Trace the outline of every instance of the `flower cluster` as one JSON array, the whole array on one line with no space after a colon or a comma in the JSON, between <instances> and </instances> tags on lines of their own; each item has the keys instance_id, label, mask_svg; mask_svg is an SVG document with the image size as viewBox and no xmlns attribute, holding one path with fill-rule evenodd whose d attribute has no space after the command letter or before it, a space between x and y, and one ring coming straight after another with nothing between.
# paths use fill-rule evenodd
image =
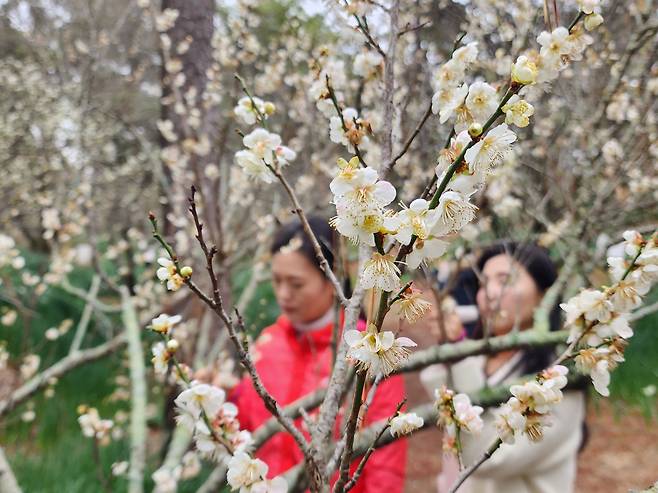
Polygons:
<instances>
[{"instance_id":1,"label":"flower cluster","mask_svg":"<svg viewBox=\"0 0 658 493\"><path fill-rule=\"evenodd\" d=\"M439 115L441 124L445 122L454 114L458 113L457 119L461 126L465 120L464 105L469 89L468 85L462 83L464 79L468 66L476 60L478 54L477 43L471 43L456 50L449 61L442 65L437 72L434 79L436 91L432 98L432 112ZM476 102L475 89L473 95L469 95L471 105L481 110L492 100L488 98L478 99L485 94L480 93ZM497 101L493 100L493 109L495 110ZM485 119L492 113L489 112ZM495 89L492 93L495 97Z\"/></svg>"},{"instance_id":2,"label":"flower cluster","mask_svg":"<svg viewBox=\"0 0 658 493\"><path fill-rule=\"evenodd\" d=\"M566 322L571 330L569 342L583 345L575 359L578 369L584 373L589 374L596 390L603 396L609 395L610 372L625 359L623 355L627 340L634 334L629 324L628 313L642 304L642 297L648 293L651 287L658 279L658 235L654 235L650 240L645 240L637 231L626 231L624 235L625 241L625 252L632 260L628 261L621 257L607 258L613 285L602 290L586 289L559 306L566 312Z\"/></svg>"},{"instance_id":3,"label":"flower cluster","mask_svg":"<svg viewBox=\"0 0 658 493\"><path fill-rule=\"evenodd\" d=\"M227 402L224 390L208 384L192 381L189 387L179 394L175 401L177 413L177 423L193 432L197 450L207 457L218 458L223 450L227 448L232 451L242 451L251 444L251 436L247 430L240 430L239 420L237 420L238 410L234 404Z\"/></svg>"},{"instance_id":4,"label":"flower cluster","mask_svg":"<svg viewBox=\"0 0 658 493\"><path fill-rule=\"evenodd\" d=\"M192 433L198 453L205 457L219 461L229 454L227 479L232 489L245 493L282 493L287 491L287 482L282 478L266 479L268 466L258 459L252 458L247 451L253 442L250 431L240 429L237 405L226 401L226 394L224 390L216 386L190 379L188 373L177 374L178 382L186 388L175 398L176 423ZM175 360L175 353L179 343L171 337L172 327L180 321L180 317L162 314L151 321L149 329L159 334L164 339L153 347L154 356L153 361L156 372L166 374L172 361L178 372L182 371L182 365ZM153 476L157 491L174 491L179 479L184 478L186 472L179 467L172 470L161 467Z\"/></svg>"},{"instance_id":5,"label":"flower cluster","mask_svg":"<svg viewBox=\"0 0 658 493\"><path fill-rule=\"evenodd\" d=\"M480 416L484 410L481 406L473 406L468 395L461 393L455 395L455 392L443 386L435 391L435 405L438 411L438 418L437 425L444 430L443 443L444 450L452 453L456 453L460 450L459 439L459 434L461 430L475 434L482 432L483 422Z\"/></svg>"},{"instance_id":6,"label":"flower cluster","mask_svg":"<svg viewBox=\"0 0 658 493\"><path fill-rule=\"evenodd\" d=\"M234 115L247 125L252 125L262 118L264 120L273 114L275 110L274 104L270 102L266 102L259 98L255 97L251 98L247 96L240 98L234 110Z\"/></svg>"},{"instance_id":7,"label":"flower cluster","mask_svg":"<svg viewBox=\"0 0 658 493\"><path fill-rule=\"evenodd\" d=\"M346 146L349 152L354 152L356 146L368 144L369 140L367 135L373 133L369 121L360 117L356 109L349 107L342 110L342 119L340 115L330 117L330 141Z\"/></svg>"},{"instance_id":8,"label":"flower cluster","mask_svg":"<svg viewBox=\"0 0 658 493\"><path fill-rule=\"evenodd\" d=\"M384 208L394 200L396 195L396 190L389 182L378 179L378 173L375 169L367 167L360 167L360 160L355 155L349 162L342 158L338 159L339 172L330 183L330 188L333 195L333 202L336 206L337 215L330 223L343 235L355 242L375 246L374 234L380 232L384 229L384 222L387 217Z\"/></svg>"},{"instance_id":9,"label":"flower cluster","mask_svg":"<svg viewBox=\"0 0 658 493\"><path fill-rule=\"evenodd\" d=\"M409 434L416 430L421 428L424 424L424 419L415 413L400 413L390 420L390 432L393 437L398 437Z\"/></svg>"},{"instance_id":10,"label":"flower cluster","mask_svg":"<svg viewBox=\"0 0 658 493\"><path fill-rule=\"evenodd\" d=\"M288 163L296 158L296 152L289 148L281 144L281 138L278 134L272 133L263 128L258 128L243 137L243 144L248 149L239 151L235 155L235 160L238 165L246 175L252 178L258 179L266 183L270 183L274 182L276 178L272 171L272 167L276 168L287 165Z\"/></svg>"},{"instance_id":11,"label":"flower cluster","mask_svg":"<svg viewBox=\"0 0 658 493\"><path fill-rule=\"evenodd\" d=\"M176 291L183 285L185 281L182 275L179 273L175 263L171 260L163 257L161 257L156 260L161 267L157 269L156 274L159 280L166 283L167 290Z\"/></svg>"},{"instance_id":12,"label":"flower cluster","mask_svg":"<svg viewBox=\"0 0 658 493\"><path fill-rule=\"evenodd\" d=\"M114 421L107 419L101 419L99 414L96 408L88 408L85 406L81 406L79 410L80 414L78 420L84 436L95 439L100 445L107 445L110 441L110 432L114 425Z\"/></svg>"},{"instance_id":13,"label":"flower cluster","mask_svg":"<svg viewBox=\"0 0 658 493\"><path fill-rule=\"evenodd\" d=\"M396 338L392 332L388 331L378 332L374 324L369 324L366 331L350 330L345 332L344 338L349 347L347 357L356 362L357 366L366 371L373 377L379 374L386 376L399 366L408 356L410 347L415 347L417 343L406 337Z\"/></svg>"},{"instance_id":14,"label":"flower cluster","mask_svg":"<svg viewBox=\"0 0 658 493\"><path fill-rule=\"evenodd\" d=\"M560 365L556 365L538 374L536 379L520 385L513 385L510 389L512 395L507 402L500 407L497 414L495 423L498 434L502 441L508 443L514 443L515 436L523 432L533 441L539 441L543 436L543 427L550 425L549 414L552 406L560 402L563 396L561 389L566 386L568 369Z\"/></svg>"}]
</instances>

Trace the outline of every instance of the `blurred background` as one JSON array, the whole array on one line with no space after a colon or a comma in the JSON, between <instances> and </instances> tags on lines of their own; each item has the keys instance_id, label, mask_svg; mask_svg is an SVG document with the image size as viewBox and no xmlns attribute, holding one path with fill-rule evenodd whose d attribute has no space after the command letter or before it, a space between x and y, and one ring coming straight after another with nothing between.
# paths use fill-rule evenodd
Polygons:
<instances>
[{"instance_id":1,"label":"blurred background","mask_svg":"<svg viewBox=\"0 0 658 493\"><path fill-rule=\"evenodd\" d=\"M318 102L318 83L329 73L341 103L356 108L374 129L362 152L371 167L381 165L382 79L381 66L359 56L370 51L343 2L324 1L102 0L0 0L0 443L22 489L28 492L99 492L102 476L112 492L126 489L121 469L130 452L126 435L131 398L128 359L119 340L124 329L125 301L119 293L125 288L142 327L161 312L184 315L182 359L192 367L219 367L229 389L238 374L217 321L183 291L168 296L154 274L161 250L152 238L147 211L157 214L161 230L181 257L198 272L204 270L186 210L190 184L198 187L207 239L218 246L218 268L224 300L241 308L253 336L276 318L277 309L269 282L268 245L275 226L293 217L283 188L250 181L233 162L242 142L234 109L243 92L234 74L241 76L253 93L277 106L269 124L298 155L285 171L306 211L332 217L329 188L337 157L350 158L345 148L329 141L329 123ZM548 248L561 270L562 299L584 286L607 284L605 261L626 228L651 233L658 223L658 57L656 4L650 0L602 3L603 26L582 38L590 45L580 60L564 71L548 93L537 88L534 122L520 132L514 152L477 197L478 215L437 268L443 272L463 268L481 247L498 238L535 241ZM402 10L397 51L394 146L400 149L429 105L435 69L449 57L456 41L477 42L481 54L472 71L498 88L507 81L511 63L547 28L543 2L530 0L486 1L415 0ZM612 376L611 399L589 399L590 440L580 457L578 491L625 491L658 480L657 382L658 374L658 292L654 289L634 321L635 334L626 352L626 361ZM390 176L404 204L419 196L432 176L437 157L451 130L432 116ZM150 476L164 461L173 429L173 385L157 381L149 367L151 338L142 335L148 382L147 491L154 487ZM426 431L411 439L408 491L433 491L440 443L437 431ZM56 378L47 379L15 405L6 400L36 375L60 361L108 342L117 346ZM84 437L77 419L82 406L92 406L115 424L100 448ZM350 7L368 15L374 36L386 35L379 3L359 0ZM211 467L190 465L178 491L198 491ZM407 375L411 403L428 402L416 375ZM578 13L574 2L556 2L562 25ZM433 344L429 328L420 323L411 330L421 346ZM346 259L355 253L345 244Z\"/></svg>"}]
</instances>

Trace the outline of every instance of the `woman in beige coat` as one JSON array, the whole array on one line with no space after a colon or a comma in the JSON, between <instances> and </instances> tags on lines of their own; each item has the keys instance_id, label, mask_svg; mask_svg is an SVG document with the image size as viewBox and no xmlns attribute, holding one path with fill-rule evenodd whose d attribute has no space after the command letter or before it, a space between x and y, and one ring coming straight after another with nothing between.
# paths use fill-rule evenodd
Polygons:
<instances>
[{"instance_id":1,"label":"woman in beige coat","mask_svg":"<svg viewBox=\"0 0 658 493\"><path fill-rule=\"evenodd\" d=\"M579 390L564 392L564 400L554 408L552 426L546 429L542 441L532 442L525 437L517 437L515 444L503 444L464 484L459 491L465 493L571 493L574 489L578 451L582 444L585 413L585 393ZM532 327L534 310L538 307L546 291L553 283L556 277L555 267L545 251L537 246L526 244L503 243L489 249L481 256L476 269L480 282L476 298L481 320L475 337L481 337L487 329L491 336L503 335L514 330L523 330ZM457 392L473 393L483 388L509 384L520 376L537 372L549 365L554 355L553 349L512 350L489 356L475 356L451 366L451 387ZM486 410L483 414L484 428L479 435L462 434L463 463L469 465L476 461L496 436L493 410ZM421 379L432 396L439 386L447 383L447 369L440 364L422 371ZM459 473L458 463L454 457L445 455L439 482L439 493L447 492ZM552 315L554 329L559 328L559 312ZM453 323L459 323L457 317L447 317Z\"/></svg>"}]
</instances>

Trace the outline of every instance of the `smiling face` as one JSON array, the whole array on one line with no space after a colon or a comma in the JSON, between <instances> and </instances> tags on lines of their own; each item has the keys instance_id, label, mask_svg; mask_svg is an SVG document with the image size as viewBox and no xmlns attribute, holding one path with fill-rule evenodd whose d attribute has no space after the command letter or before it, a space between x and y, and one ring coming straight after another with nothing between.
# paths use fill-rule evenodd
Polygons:
<instances>
[{"instance_id":1,"label":"smiling face","mask_svg":"<svg viewBox=\"0 0 658 493\"><path fill-rule=\"evenodd\" d=\"M506 254L500 254L489 259L485 264L482 270L481 284L477 294L477 304L484 324L489 324L490 331L495 335L502 335L508 333L516 325L522 329L532 326L534 310L539 304L543 295L526 269L511 256Z\"/></svg>"},{"instance_id":2,"label":"smiling face","mask_svg":"<svg viewBox=\"0 0 658 493\"><path fill-rule=\"evenodd\" d=\"M293 323L309 323L322 317L332 306L334 298L334 289L331 283L304 255L296 251L284 252L280 251L272 257L272 282L276 299L283 313Z\"/></svg>"}]
</instances>

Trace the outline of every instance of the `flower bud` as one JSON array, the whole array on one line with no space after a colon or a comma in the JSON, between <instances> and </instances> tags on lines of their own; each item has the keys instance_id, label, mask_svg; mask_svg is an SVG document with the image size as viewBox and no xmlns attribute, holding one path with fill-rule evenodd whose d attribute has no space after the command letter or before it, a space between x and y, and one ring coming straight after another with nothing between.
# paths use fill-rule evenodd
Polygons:
<instances>
[{"instance_id":1,"label":"flower bud","mask_svg":"<svg viewBox=\"0 0 658 493\"><path fill-rule=\"evenodd\" d=\"M591 31L595 29L603 23L604 19L599 13L593 13L586 16L584 20L584 26L587 31Z\"/></svg>"},{"instance_id":2,"label":"flower bud","mask_svg":"<svg viewBox=\"0 0 658 493\"><path fill-rule=\"evenodd\" d=\"M468 132L471 137L476 137L483 133L483 128L481 124L474 122L469 126L468 131Z\"/></svg>"},{"instance_id":3,"label":"flower bud","mask_svg":"<svg viewBox=\"0 0 658 493\"><path fill-rule=\"evenodd\" d=\"M192 276L193 270L190 266L183 266L180 271L180 273L184 278L188 278Z\"/></svg>"},{"instance_id":4,"label":"flower bud","mask_svg":"<svg viewBox=\"0 0 658 493\"><path fill-rule=\"evenodd\" d=\"M537 77L537 68L536 64L523 55L521 54L513 65L511 71L511 75L512 81L521 84L526 85L534 83Z\"/></svg>"},{"instance_id":5,"label":"flower bud","mask_svg":"<svg viewBox=\"0 0 658 493\"><path fill-rule=\"evenodd\" d=\"M177 340L172 338L173 339L168 340L166 346L168 351L172 353L174 353L178 350L179 346L179 344Z\"/></svg>"},{"instance_id":6,"label":"flower bud","mask_svg":"<svg viewBox=\"0 0 658 493\"><path fill-rule=\"evenodd\" d=\"M265 114L270 115L271 115L275 112L276 108L274 104L270 102L266 102L264 105L264 110Z\"/></svg>"}]
</instances>

